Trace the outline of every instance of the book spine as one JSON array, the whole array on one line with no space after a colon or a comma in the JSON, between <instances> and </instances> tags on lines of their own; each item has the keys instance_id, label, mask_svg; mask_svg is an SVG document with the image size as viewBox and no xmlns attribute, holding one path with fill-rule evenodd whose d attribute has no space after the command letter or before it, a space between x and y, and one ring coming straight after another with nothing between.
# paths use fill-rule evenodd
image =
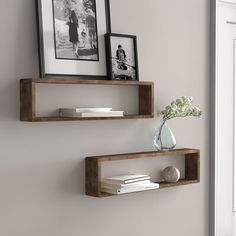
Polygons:
<instances>
[{"instance_id":1,"label":"book spine","mask_svg":"<svg viewBox=\"0 0 236 236\"><path fill-rule=\"evenodd\" d=\"M148 190L157 189L159 188L159 184L155 184L155 185L146 186L142 186L133 188L128 188L130 189L123 188L119 190L118 189L118 194L122 194L127 193L135 192Z\"/></svg>"},{"instance_id":2,"label":"book spine","mask_svg":"<svg viewBox=\"0 0 236 236\"><path fill-rule=\"evenodd\" d=\"M101 184L102 187L109 188L118 188L116 189L123 188L127 188L136 186L140 186L142 184L149 184L151 183L150 180L143 180L145 181L133 182L135 183L121 184L114 184L103 182Z\"/></svg>"},{"instance_id":3,"label":"book spine","mask_svg":"<svg viewBox=\"0 0 236 236\"><path fill-rule=\"evenodd\" d=\"M84 117L118 117L123 116L123 112L95 112L93 113L81 113L81 116Z\"/></svg>"},{"instance_id":4,"label":"book spine","mask_svg":"<svg viewBox=\"0 0 236 236\"><path fill-rule=\"evenodd\" d=\"M103 187L101 188L102 192L105 192L113 194L122 194L136 192L148 190L158 189L159 188L159 184L152 183L147 185L141 186L138 187L138 186L131 188L125 188L115 189L111 189Z\"/></svg>"},{"instance_id":5,"label":"book spine","mask_svg":"<svg viewBox=\"0 0 236 236\"><path fill-rule=\"evenodd\" d=\"M144 177L136 179L125 180L124 182L125 184L139 182L145 180L150 180L150 176L146 176L148 177Z\"/></svg>"},{"instance_id":6,"label":"book spine","mask_svg":"<svg viewBox=\"0 0 236 236\"><path fill-rule=\"evenodd\" d=\"M65 117L120 117L124 115L123 111L119 111L103 112L61 112L60 110L59 114L60 116Z\"/></svg>"},{"instance_id":7,"label":"book spine","mask_svg":"<svg viewBox=\"0 0 236 236\"><path fill-rule=\"evenodd\" d=\"M61 117L76 117L74 118L78 117L82 117L81 113L68 113L60 112L59 115Z\"/></svg>"},{"instance_id":8,"label":"book spine","mask_svg":"<svg viewBox=\"0 0 236 236\"><path fill-rule=\"evenodd\" d=\"M112 110L112 108L86 108L88 109L84 108L85 109L81 108L77 108L76 111L77 112L111 112Z\"/></svg>"},{"instance_id":9,"label":"book spine","mask_svg":"<svg viewBox=\"0 0 236 236\"><path fill-rule=\"evenodd\" d=\"M138 179L123 180L118 180L106 179L103 181L104 183L113 184L124 184L137 183L141 181L148 180L150 180L150 176L146 176L148 177L136 178Z\"/></svg>"},{"instance_id":10,"label":"book spine","mask_svg":"<svg viewBox=\"0 0 236 236\"><path fill-rule=\"evenodd\" d=\"M85 112L111 112L112 110L112 108L59 108L59 112L70 113Z\"/></svg>"}]
</instances>

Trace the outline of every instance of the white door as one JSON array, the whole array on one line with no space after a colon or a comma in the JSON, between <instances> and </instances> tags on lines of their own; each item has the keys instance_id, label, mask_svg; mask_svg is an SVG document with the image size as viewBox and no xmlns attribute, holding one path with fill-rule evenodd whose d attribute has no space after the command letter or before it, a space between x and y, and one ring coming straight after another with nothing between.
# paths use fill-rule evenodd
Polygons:
<instances>
[{"instance_id":1,"label":"white door","mask_svg":"<svg viewBox=\"0 0 236 236\"><path fill-rule=\"evenodd\" d=\"M220 3L218 7L217 28L217 39L216 48L217 52L216 57L216 91L215 100L216 104L215 109L215 187L215 236L236 236L236 216L235 212L236 208L236 187L236 165L234 166L234 146L234 118L236 110L234 107L235 101L235 68L236 46L236 5L224 3Z\"/></svg>"}]
</instances>

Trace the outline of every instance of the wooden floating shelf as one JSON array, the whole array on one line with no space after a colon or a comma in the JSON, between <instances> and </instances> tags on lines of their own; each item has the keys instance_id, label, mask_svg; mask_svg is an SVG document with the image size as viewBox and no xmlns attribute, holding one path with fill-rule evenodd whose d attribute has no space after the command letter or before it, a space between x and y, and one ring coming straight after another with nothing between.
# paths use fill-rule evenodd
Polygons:
<instances>
[{"instance_id":1,"label":"wooden floating shelf","mask_svg":"<svg viewBox=\"0 0 236 236\"><path fill-rule=\"evenodd\" d=\"M122 117L82 117L84 118L76 117L57 117L35 117L34 122L59 121L74 121L97 120L114 120L131 119L142 119L153 118L153 116L143 115L125 115Z\"/></svg>"},{"instance_id":2,"label":"wooden floating shelf","mask_svg":"<svg viewBox=\"0 0 236 236\"><path fill-rule=\"evenodd\" d=\"M196 149L191 149L186 148L182 149L178 149L169 151L162 152L156 151L148 152L130 153L114 155L99 156L89 157L86 158L86 195L97 197L118 196L110 194L101 192L101 166L102 162L111 161L126 160L142 158L159 157L181 156L181 155L185 157L185 179L180 179L177 183L173 183L159 182L160 186L160 189L179 186L193 184L200 182L200 150ZM144 190L147 191L152 191L150 190Z\"/></svg>"},{"instance_id":3,"label":"wooden floating shelf","mask_svg":"<svg viewBox=\"0 0 236 236\"><path fill-rule=\"evenodd\" d=\"M49 79L42 79L34 78L32 79L20 79L20 120L23 121L39 122L54 121L72 121L95 120L114 120L137 119L148 119L154 117L154 82L126 81L104 80L92 80L70 79L57 79L53 78ZM130 115L126 115L122 117L81 117L77 118L73 117L59 117L61 116L40 117L36 116L36 84L66 84L89 85L109 85L132 86L137 86L139 89L139 110L138 114Z\"/></svg>"}]
</instances>

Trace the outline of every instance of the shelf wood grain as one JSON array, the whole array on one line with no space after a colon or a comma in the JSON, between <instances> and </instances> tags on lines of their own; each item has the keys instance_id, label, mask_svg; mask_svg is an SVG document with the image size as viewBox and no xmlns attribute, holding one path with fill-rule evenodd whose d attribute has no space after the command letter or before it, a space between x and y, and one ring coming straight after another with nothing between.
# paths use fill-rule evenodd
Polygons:
<instances>
[{"instance_id":1,"label":"shelf wood grain","mask_svg":"<svg viewBox=\"0 0 236 236\"><path fill-rule=\"evenodd\" d=\"M78 121L95 120L118 120L135 119L144 119L153 118L153 116L145 115L125 115L122 117L80 117L58 117L36 117L31 121L38 122L43 122L64 121Z\"/></svg>"},{"instance_id":2,"label":"shelf wood grain","mask_svg":"<svg viewBox=\"0 0 236 236\"><path fill-rule=\"evenodd\" d=\"M69 79L50 78L44 79L35 78L31 79L20 79L20 121L42 122L63 121L77 121L100 120L115 120L138 119L149 119L154 118L154 82L136 81L126 81L104 80L93 80ZM139 99L139 109L138 114L132 114L126 115L122 117L77 117L61 117L57 116L43 117L36 116L36 88L37 84L61 84L93 85L105 85L128 86L138 86L139 90L138 101Z\"/></svg>"},{"instance_id":3,"label":"shelf wood grain","mask_svg":"<svg viewBox=\"0 0 236 236\"><path fill-rule=\"evenodd\" d=\"M44 84L75 84L94 85L121 85L128 86L126 85L135 86L139 86L144 85L142 86L149 85L154 85L154 82L138 81L120 80L89 80L79 79L73 78L75 79L67 78L69 79L51 78L31 78L29 79L21 79L21 80L23 83L28 82Z\"/></svg>"},{"instance_id":4,"label":"shelf wood grain","mask_svg":"<svg viewBox=\"0 0 236 236\"><path fill-rule=\"evenodd\" d=\"M196 149L182 148L184 149L179 149L168 151L161 152L159 151L140 152L134 153L130 153L110 155L98 156L86 157L86 194L95 197L99 197L114 196L111 194L101 192L101 166L102 162L113 161L136 159L142 158L161 157L173 157L184 156L185 160L185 178L180 180L176 183L159 182L160 186L159 190L160 189L173 187L192 184L199 183L200 181L200 150ZM149 189L145 191L150 191Z\"/></svg>"},{"instance_id":5,"label":"shelf wood grain","mask_svg":"<svg viewBox=\"0 0 236 236\"><path fill-rule=\"evenodd\" d=\"M182 179L180 180L176 183L159 182L155 182L159 184L159 189L147 190L139 191L141 192L150 191L154 191L167 188L182 186L186 185L195 184L199 183L201 181L195 180L190 180ZM108 194L110 193L100 192L98 197L105 197L114 196L118 196L120 195ZM132 194L132 192L130 193L125 193L128 194ZM89 195L88 193L87 195Z\"/></svg>"}]
</instances>

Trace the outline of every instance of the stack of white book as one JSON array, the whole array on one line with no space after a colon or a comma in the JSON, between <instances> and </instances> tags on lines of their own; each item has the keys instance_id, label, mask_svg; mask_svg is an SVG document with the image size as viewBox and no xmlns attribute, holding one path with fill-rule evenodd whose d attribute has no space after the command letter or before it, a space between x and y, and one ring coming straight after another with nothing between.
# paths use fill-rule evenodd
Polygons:
<instances>
[{"instance_id":1,"label":"stack of white book","mask_svg":"<svg viewBox=\"0 0 236 236\"><path fill-rule=\"evenodd\" d=\"M104 179L101 184L101 191L104 192L112 194L122 194L134 192L135 192L156 189L160 188L158 183L152 183L150 180L150 176L148 175L144 175L130 174L128 175L124 175L116 176Z\"/></svg>"},{"instance_id":2,"label":"stack of white book","mask_svg":"<svg viewBox=\"0 0 236 236\"><path fill-rule=\"evenodd\" d=\"M124 116L124 111L113 111L112 108L60 108L59 111L59 116L64 117L120 117Z\"/></svg>"}]
</instances>

